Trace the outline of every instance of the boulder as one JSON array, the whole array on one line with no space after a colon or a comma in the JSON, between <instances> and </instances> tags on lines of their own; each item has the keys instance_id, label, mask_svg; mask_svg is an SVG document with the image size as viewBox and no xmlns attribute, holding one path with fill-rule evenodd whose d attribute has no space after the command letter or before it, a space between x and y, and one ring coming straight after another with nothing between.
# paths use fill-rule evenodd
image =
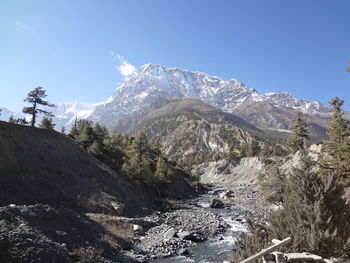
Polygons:
<instances>
[{"instance_id":1,"label":"boulder","mask_svg":"<svg viewBox=\"0 0 350 263\"><path fill-rule=\"evenodd\" d=\"M190 253L188 249L184 248L183 248L179 250L178 254L181 255L186 256L184 255L189 255Z\"/></svg>"},{"instance_id":2,"label":"boulder","mask_svg":"<svg viewBox=\"0 0 350 263\"><path fill-rule=\"evenodd\" d=\"M144 234L143 227L137 224L133 224L133 230L135 234L143 235Z\"/></svg>"},{"instance_id":3,"label":"boulder","mask_svg":"<svg viewBox=\"0 0 350 263\"><path fill-rule=\"evenodd\" d=\"M227 191L220 193L219 197L223 199L227 199L230 198L235 197L234 192L230 190L227 190Z\"/></svg>"},{"instance_id":4,"label":"boulder","mask_svg":"<svg viewBox=\"0 0 350 263\"><path fill-rule=\"evenodd\" d=\"M218 199L213 199L210 204L210 207L213 208L222 208L224 207L224 203Z\"/></svg>"},{"instance_id":5,"label":"boulder","mask_svg":"<svg viewBox=\"0 0 350 263\"><path fill-rule=\"evenodd\" d=\"M164 232L163 237L164 241L168 241L175 236L176 232L174 228L170 227L172 228L170 228L166 231Z\"/></svg>"},{"instance_id":6,"label":"boulder","mask_svg":"<svg viewBox=\"0 0 350 263\"><path fill-rule=\"evenodd\" d=\"M192 235L191 232L187 231L179 231L177 234L178 237L182 239L189 240L190 236Z\"/></svg>"},{"instance_id":7,"label":"boulder","mask_svg":"<svg viewBox=\"0 0 350 263\"><path fill-rule=\"evenodd\" d=\"M125 206L124 204L113 201L112 200L111 205L116 212L117 215L122 215L124 211Z\"/></svg>"}]
</instances>

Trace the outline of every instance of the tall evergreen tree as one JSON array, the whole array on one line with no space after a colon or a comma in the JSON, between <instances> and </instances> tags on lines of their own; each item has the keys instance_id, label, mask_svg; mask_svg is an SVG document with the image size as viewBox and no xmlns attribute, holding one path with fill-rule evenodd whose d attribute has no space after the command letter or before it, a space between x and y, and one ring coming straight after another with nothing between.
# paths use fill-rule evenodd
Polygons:
<instances>
[{"instance_id":1,"label":"tall evergreen tree","mask_svg":"<svg viewBox=\"0 0 350 263\"><path fill-rule=\"evenodd\" d=\"M164 160L161 156L158 156L156 167L156 169L154 173L155 178L159 180L161 182L166 180L168 170L166 164Z\"/></svg>"},{"instance_id":2,"label":"tall evergreen tree","mask_svg":"<svg viewBox=\"0 0 350 263\"><path fill-rule=\"evenodd\" d=\"M328 137L329 135L329 140L324 142L323 153L323 157L320 163L321 165L321 171L326 174L334 174L346 178L350 178L350 129L349 124L344 118L344 113L341 108L344 102L337 97L335 97L329 102L333 107L333 116L327 131Z\"/></svg>"},{"instance_id":3,"label":"tall evergreen tree","mask_svg":"<svg viewBox=\"0 0 350 263\"><path fill-rule=\"evenodd\" d=\"M146 135L144 132L141 132L133 141L132 145L131 146L131 152L130 154L135 156L141 163L144 158L144 155L147 154L148 148L149 150L148 141Z\"/></svg>"},{"instance_id":4,"label":"tall evergreen tree","mask_svg":"<svg viewBox=\"0 0 350 263\"><path fill-rule=\"evenodd\" d=\"M78 129L78 122L77 117L76 115L74 122L73 126L72 126L70 131L69 134L71 136L75 138L77 135L78 137L79 132Z\"/></svg>"},{"instance_id":5,"label":"tall evergreen tree","mask_svg":"<svg viewBox=\"0 0 350 263\"><path fill-rule=\"evenodd\" d=\"M76 126L76 128L73 128L70 133L70 135L74 137L78 143L84 147L86 149L93 144L94 140L95 140L93 131L92 122L84 119L80 120L79 120Z\"/></svg>"},{"instance_id":6,"label":"tall evergreen tree","mask_svg":"<svg viewBox=\"0 0 350 263\"><path fill-rule=\"evenodd\" d=\"M128 155L123 165L122 170L129 176L137 183L143 182L147 184L151 184L153 180L153 176L152 161L150 154L150 150L145 132L141 132L133 141L128 151L127 150Z\"/></svg>"},{"instance_id":7,"label":"tall evergreen tree","mask_svg":"<svg viewBox=\"0 0 350 263\"><path fill-rule=\"evenodd\" d=\"M49 117L54 117L52 113L38 108L39 105L41 105L50 107L54 107L56 105L51 104L47 101L43 100L43 98L47 97L46 91L41 87L40 86L29 92L27 96L24 100L24 101L28 102L33 105L32 106L23 108L22 112L26 114L30 114L31 116L31 126L34 127L35 125L37 114L40 113L44 114Z\"/></svg>"},{"instance_id":8,"label":"tall evergreen tree","mask_svg":"<svg viewBox=\"0 0 350 263\"><path fill-rule=\"evenodd\" d=\"M103 144L103 142L109 135L108 131L105 127L101 126L98 122L94 124L93 130L94 136L97 143Z\"/></svg>"},{"instance_id":9,"label":"tall evergreen tree","mask_svg":"<svg viewBox=\"0 0 350 263\"><path fill-rule=\"evenodd\" d=\"M45 116L42 120L39 126L40 128L50 130L54 130L54 127L57 125L53 122L52 118L48 117Z\"/></svg>"},{"instance_id":10,"label":"tall evergreen tree","mask_svg":"<svg viewBox=\"0 0 350 263\"><path fill-rule=\"evenodd\" d=\"M305 146L305 140L309 138L307 127L308 127L307 123L301 111L297 111L294 119L294 123L291 130L292 131L292 135L287 139L287 144L290 149L294 152L298 150L303 150Z\"/></svg>"},{"instance_id":11,"label":"tall evergreen tree","mask_svg":"<svg viewBox=\"0 0 350 263\"><path fill-rule=\"evenodd\" d=\"M155 136L151 139L150 146L151 150L158 155L159 155L161 151L161 147L160 140L159 136Z\"/></svg>"}]
</instances>

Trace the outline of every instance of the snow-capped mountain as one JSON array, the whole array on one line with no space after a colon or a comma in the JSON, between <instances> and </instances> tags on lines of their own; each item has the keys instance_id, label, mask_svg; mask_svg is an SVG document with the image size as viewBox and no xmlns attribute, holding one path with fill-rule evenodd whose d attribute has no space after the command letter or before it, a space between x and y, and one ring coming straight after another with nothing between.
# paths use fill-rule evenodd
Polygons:
<instances>
[{"instance_id":1,"label":"snow-capped mountain","mask_svg":"<svg viewBox=\"0 0 350 263\"><path fill-rule=\"evenodd\" d=\"M193 72L175 68L167 68L161 65L146 64L132 77L125 80L116 91L111 100L114 104L126 107L140 103L146 98L155 94L163 96L184 97L188 97L198 99L217 107L227 112L233 112L240 105L247 100L258 101L266 101L278 106L289 107L307 113L314 114L324 110L324 105L318 102L311 102L303 99L299 99L286 92L280 93L272 93L260 94L255 90L234 79L226 80L200 72ZM132 109L137 110L137 107Z\"/></svg>"},{"instance_id":2,"label":"snow-capped mountain","mask_svg":"<svg viewBox=\"0 0 350 263\"><path fill-rule=\"evenodd\" d=\"M96 108L98 106L104 104L102 103L92 104L81 102L66 102L62 103L59 103L54 106L56 107L51 108L47 108L47 110L53 113L55 117L54 116L53 120L56 125L56 130L60 130L63 126L67 129L71 129L70 128L74 123L76 118L77 119L88 119L93 112ZM37 120L40 121L40 119Z\"/></svg>"},{"instance_id":3,"label":"snow-capped mountain","mask_svg":"<svg viewBox=\"0 0 350 263\"><path fill-rule=\"evenodd\" d=\"M277 93L269 92L271 93L266 93L262 95L264 98L264 100L269 102L277 106L277 107L282 106L290 108L301 111L301 112L309 114L316 114L325 113L329 112L329 108L319 102L313 102L302 99L297 98L287 92Z\"/></svg>"},{"instance_id":4,"label":"snow-capped mountain","mask_svg":"<svg viewBox=\"0 0 350 263\"><path fill-rule=\"evenodd\" d=\"M236 107L248 97L257 94L255 90L246 86L238 81L233 79L227 81L204 73L187 71L176 68L167 68L161 65L146 64L142 66L139 72L132 77L125 80L116 91L112 98L115 101L119 101L124 105L130 102L139 102L151 95L157 94L163 96L171 96L180 98L187 97L198 99L220 108L230 111Z\"/></svg>"},{"instance_id":5,"label":"snow-capped mountain","mask_svg":"<svg viewBox=\"0 0 350 263\"><path fill-rule=\"evenodd\" d=\"M62 103L55 104L55 107L44 107L43 109L53 113L54 117L53 120L56 125L55 129L60 131L63 126L68 130L74 123L75 119L86 119L90 116L97 106L101 105L106 102L100 103L92 104L81 102L66 102ZM29 122L30 120L29 116L24 114L20 112L15 112L11 111L4 107L0 107L1 110L0 119L7 122L11 115L14 119L21 118L26 118ZM37 124L41 121L44 116L39 114L37 118Z\"/></svg>"},{"instance_id":6,"label":"snow-capped mountain","mask_svg":"<svg viewBox=\"0 0 350 263\"><path fill-rule=\"evenodd\" d=\"M134 125L148 113L169 103L169 98L182 98L187 97L197 99L216 107L226 112L236 114L254 125L258 123L260 127L275 128L288 127L290 122L277 123L281 120L280 116L274 116L275 112L298 110L310 115L324 115L329 112L329 108L318 102L312 102L297 98L288 93L270 93L260 94L255 90L234 79L226 80L200 72L189 71L176 68L170 68L160 65L146 64L130 77L126 78L115 91L112 97L102 103L92 104L77 102L67 102L58 104L51 110L55 116L56 129L60 130L62 126L69 128L74 122L75 118L80 119L85 118L97 121L111 129L115 129L124 132ZM254 116L261 116L254 113L250 114L251 105L260 105L254 108L255 112L264 111L268 103L270 111L266 121L256 121ZM291 113L287 120L294 114Z\"/></svg>"},{"instance_id":7,"label":"snow-capped mountain","mask_svg":"<svg viewBox=\"0 0 350 263\"><path fill-rule=\"evenodd\" d=\"M98 106L90 116L91 120L98 121L107 126L123 131L127 130L128 126L135 124L134 122L130 123L130 119L136 117L141 118L149 112L149 107L157 101L159 107L163 106L165 102L161 102L159 98L174 97L179 98L188 97L197 99L221 109L226 112L232 113L236 113L238 109L246 105L257 102L262 103L268 103L278 108L287 108L290 110L299 110L308 114L323 114L327 112L329 108L318 102L312 102L302 99L297 98L288 93L272 93L260 94L254 89L247 86L235 79L225 80L200 72L195 72L184 70L177 68L170 68L160 65L146 64L137 72L131 77L125 79L116 90L113 96L109 99L108 103Z\"/></svg>"},{"instance_id":8,"label":"snow-capped mountain","mask_svg":"<svg viewBox=\"0 0 350 263\"><path fill-rule=\"evenodd\" d=\"M15 119L20 118L24 117L22 116L24 115L20 113L16 113L6 108L2 107L0 107L1 112L0 113L0 120L4 121L8 121L11 116Z\"/></svg>"}]
</instances>

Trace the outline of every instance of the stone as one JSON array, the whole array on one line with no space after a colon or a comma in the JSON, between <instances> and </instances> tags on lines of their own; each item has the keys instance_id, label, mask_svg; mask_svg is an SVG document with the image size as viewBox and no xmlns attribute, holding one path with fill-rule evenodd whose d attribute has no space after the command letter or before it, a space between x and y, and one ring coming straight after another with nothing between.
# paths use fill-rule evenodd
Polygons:
<instances>
[{"instance_id":1,"label":"stone","mask_svg":"<svg viewBox=\"0 0 350 263\"><path fill-rule=\"evenodd\" d=\"M186 256L184 255L189 255L190 253L191 252L187 249L185 248L181 248L183 249L180 249L178 254L181 255Z\"/></svg>"},{"instance_id":2,"label":"stone","mask_svg":"<svg viewBox=\"0 0 350 263\"><path fill-rule=\"evenodd\" d=\"M144 234L143 227L139 225L135 224L133 224L133 229L134 233L141 235Z\"/></svg>"},{"instance_id":3,"label":"stone","mask_svg":"<svg viewBox=\"0 0 350 263\"><path fill-rule=\"evenodd\" d=\"M118 215L122 215L124 211L125 205L121 203L119 203L112 201L111 204L114 209L117 213Z\"/></svg>"},{"instance_id":4,"label":"stone","mask_svg":"<svg viewBox=\"0 0 350 263\"><path fill-rule=\"evenodd\" d=\"M177 233L177 236L182 239L189 240L188 238L192 235L191 232L187 231L181 231Z\"/></svg>"},{"instance_id":5,"label":"stone","mask_svg":"<svg viewBox=\"0 0 350 263\"><path fill-rule=\"evenodd\" d=\"M223 199L227 199L230 198L235 197L234 192L232 190L228 190L224 192L223 192L218 196Z\"/></svg>"},{"instance_id":6,"label":"stone","mask_svg":"<svg viewBox=\"0 0 350 263\"><path fill-rule=\"evenodd\" d=\"M222 208L224 207L224 203L218 199L213 199L210 204L210 207L213 208Z\"/></svg>"},{"instance_id":7,"label":"stone","mask_svg":"<svg viewBox=\"0 0 350 263\"><path fill-rule=\"evenodd\" d=\"M32 217L36 217L37 215L32 209L28 207L24 207L22 210L23 214L25 214L27 216Z\"/></svg>"},{"instance_id":8,"label":"stone","mask_svg":"<svg viewBox=\"0 0 350 263\"><path fill-rule=\"evenodd\" d=\"M165 232L163 235L164 241L168 241L175 236L176 232L174 228L170 227L172 228L170 228L166 231Z\"/></svg>"},{"instance_id":9,"label":"stone","mask_svg":"<svg viewBox=\"0 0 350 263\"><path fill-rule=\"evenodd\" d=\"M67 232L63 231L58 231L57 229L56 234L62 236L66 236L67 234Z\"/></svg>"}]
</instances>

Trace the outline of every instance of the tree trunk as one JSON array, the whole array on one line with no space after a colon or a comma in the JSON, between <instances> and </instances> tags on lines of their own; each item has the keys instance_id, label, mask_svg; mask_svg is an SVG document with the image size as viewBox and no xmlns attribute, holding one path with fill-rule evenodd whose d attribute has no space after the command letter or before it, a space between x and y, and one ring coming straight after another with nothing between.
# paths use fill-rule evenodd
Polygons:
<instances>
[{"instance_id":1,"label":"tree trunk","mask_svg":"<svg viewBox=\"0 0 350 263\"><path fill-rule=\"evenodd\" d=\"M34 127L35 127L36 115L36 102L34 102L33 107L32 115L31 126Z\"/></svg>"}]
</instances>

